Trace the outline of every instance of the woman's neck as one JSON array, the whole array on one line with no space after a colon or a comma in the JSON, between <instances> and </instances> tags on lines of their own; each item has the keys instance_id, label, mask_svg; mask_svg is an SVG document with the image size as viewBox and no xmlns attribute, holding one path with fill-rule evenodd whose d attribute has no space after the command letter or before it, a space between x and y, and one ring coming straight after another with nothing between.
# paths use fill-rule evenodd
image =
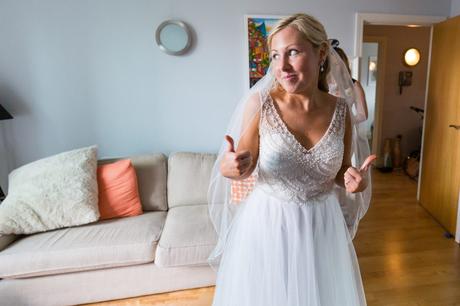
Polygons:
<instances>
[{"instance_id":1,"label":"woman's neck","mask_svg":"<svg viewBox=\"0 0 460 306\"><path fill-rule=\"evenodd\" d=\"M291 105L295 107L300 107L307 111L311 111L320 107L320 98L321 94L320 90L316 88L312 90L296 93L290 93L284 92L282 98L286 103Z\"/></svg>"}]
</instances>

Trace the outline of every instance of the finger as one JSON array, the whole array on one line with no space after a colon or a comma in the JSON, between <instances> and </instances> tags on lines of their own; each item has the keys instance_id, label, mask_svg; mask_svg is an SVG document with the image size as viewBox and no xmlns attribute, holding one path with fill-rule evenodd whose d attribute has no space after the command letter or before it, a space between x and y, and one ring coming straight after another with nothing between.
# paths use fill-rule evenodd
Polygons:
<instances>
[{"instance_id":1,"label":"finger","mask_svg":"<svg viewBox=\"0 0 460 306\"><path fill-rule=\"evenodd\" d=\"M243 158L236 158L235 161L237 165L244 165L251 164L252 160L252 156L250 154L248 155Z\"/></svg>"},{"instance_id":2,"label":"finger","mask_svg":"<svg viewBox=\"0 0 460 306\"><path fill-rule=\"evenodd\" d=\"M360 179L357 179L349 173L347 171L344 175L344 183L346 187L355 185L359 184Z\"/></svg>"},{"instance_id":3,"label":"finger","mask_svg":"<svg viewBox=\"0 0 460 306\"><path fill-rule=\"evenodd\" d=\"M237 166L237 170L241 173L240 174L244 173L248 168L249 170L250 164L251 163L247 163L243 164L239 164L241 165Z\"/></svg>"},{"instance_id":4,"label":"finger","mask_svg":"<svg viewBox=\"0 0 460 306\"><path fill-rule=\"evenodd\" d=\"M359 171L354 168L350 167L344 175L344 182L346 187L351 187L356 188L360 185L363 180L363 178Z\"/></svg>"},{"instance_id":5,"label":"finger","mask_svg":"<svg viewBox=\"0 0 460 306\"><path fill-rule=\"evenodd\" d=\"M344 178L344 182L347 187L350 183L355 181L354 177L347 173L345 173Z\"/></svg>"},{"instance_id":6,"label":"finger","mask_svg":"<svg viewBox=\"0 0 460 306\"><path fill-rule=\"evenodd\" d=\"M377 156L373 154L373 155L368 156L360 168L360 171L367 171L370 166L377 158Z\"/></svg>"},{"instance_id":7,"label":"finger","mask_svg":"<svg viewBox=\"0 0 460 306\"><path fill-rule=\"evenodd\" d=\"M252 160L253 159L249 158L241 161L239 161L238 165L241 167L246 167L251 164Z\"/></svg>"},{"instance_id":8,"label":"finger","mask_svg":"<svg viewBox=\"0 0 460 306\"><path fill-rule=\"evenodd\" d=\"M251 155L250 151L240 151L242 152L237 152L236 155L236 159L239 160L244 160L251 157Z\"/></svg>"},{"instance_id":9,"label":"finger","mask_svg":"<svg viewBox=\"0 0 460 306\"><path fill-rule=\"evenodd\" d=\"M360 173L357 169L353 167L349 167L345 173L348 173L350 175L355 179L361 178L361 174Z\"/></svg>"},{"instance_id":10,"label":"finger","mask_svg":"<svg viewBox=\"0 0 460 306\"><path fill-rule=\"evenodd\" d=\"M352 193L356 191L358 187L358 184L355 183L357 182L351 181L349 183L345 185L347 192L351 192Z\"/></svg>"},{"instance_id":11,"label":"finger","mask_svg":"<svg viewBox=\"0 0 460 306\"><path fill-rule=\"evenodd\" d=\"M242 167L247 167L247 166L252 164L252 159L250 158L246 159L240 161L236 161L236 163L237 167L241 166Z\"/></svg>"},{"instance_id":12,"label":"finger","mask_svg":"<svg viewBox=\"0 0 460 306\"><path fill-rule=\"evenodd\" d=\"M225 135L225 140L227 141L228 145L227 152L235 152L234 145L234 141L232 137L228 135Z\"/></svg>"},{"instance_id":13,"label":"finger","mask_svg":"<svg viewBox=\"0 0 460 306\"><path fill-rule=\"evenodd\" d=\"M352 176L347 172L344 173L344 178L345 182L347 182L354 179L354 177Z\"/></svg>"}]
</instances>

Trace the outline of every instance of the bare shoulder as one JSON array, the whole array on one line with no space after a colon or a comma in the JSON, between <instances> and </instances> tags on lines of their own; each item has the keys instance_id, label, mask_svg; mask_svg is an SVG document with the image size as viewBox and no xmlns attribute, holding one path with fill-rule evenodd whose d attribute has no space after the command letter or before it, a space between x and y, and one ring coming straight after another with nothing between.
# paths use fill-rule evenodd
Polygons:
<instances>
[{"instance_id":1,"label":"bare shoulder","mask_svg":"<svg viewBox=\"0 0 460 306\"><path fill-rule=\"evenodd\" d=\"M334 112L334 111L338 105L337 104L337 103L341 103L341 99L336 96L330 94L325 92L322 92L321 94L322 104L327 106L326 107L329 109L330 112Z\"/></svg>"}]
</instances>

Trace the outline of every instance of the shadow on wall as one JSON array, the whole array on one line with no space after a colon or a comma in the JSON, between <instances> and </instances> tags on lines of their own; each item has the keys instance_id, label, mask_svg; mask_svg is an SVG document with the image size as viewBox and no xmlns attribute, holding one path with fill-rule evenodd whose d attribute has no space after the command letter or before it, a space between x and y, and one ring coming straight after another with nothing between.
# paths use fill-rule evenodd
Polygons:
<instances>
[{"instance_id":1,"label":"shadow on wall","mask_svg":"<svg viewBox=\"0 0 460 306\"><path fill-rule=\"evenodd\" d=\"M35 130L28 131L28 139L19 139L15 136L20 128L21 130L21 122L25 122L25 120L31 120L30 111L22 99L10 88L5 84L0 84L0 102L9 113L11 113L14 118L10 120L6 120L0 121L0 185L5 192L6 193L8 186L8 175L13 169L17 167L17 162L15 149L18 143L25 141L29 141L37 138L33 131Z\"/></svg>"}]
</instances>

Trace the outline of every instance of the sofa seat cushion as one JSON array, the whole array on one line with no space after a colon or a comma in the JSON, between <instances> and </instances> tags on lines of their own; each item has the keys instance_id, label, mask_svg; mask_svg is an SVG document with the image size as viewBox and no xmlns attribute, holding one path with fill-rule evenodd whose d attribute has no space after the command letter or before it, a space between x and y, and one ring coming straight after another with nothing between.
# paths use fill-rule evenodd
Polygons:
<instances>
[{"instance_id":1,"label":"sofa seat cushion","mask_svg":"<svg viewBox=\"0 0 460 306\"><path fill-rule=\"evenodd\" d=\"M165 226L158 245L155 257L155 264L161 267L168 267L188 265L198 265L207 263L207 259L217 243L217 236L208 214L208 205L193 205L191 206L182 206L171 208L166 219Z\"/></svg>"},{"instance_id":2,"label":"sofa seat cushion","mask_svg":"<svg viewBox=\"0 0 460 306\"><path fill-rule=\"evenodd\" d=\"M64 229L32 235L16 241L0 252L0 278L18 278L56 274L138 264L152 262L155 257L155 253L159 238L165 222L167 212L148 212L138 216L107 220L83 226Z\"/></svg>"}]
</instances>

